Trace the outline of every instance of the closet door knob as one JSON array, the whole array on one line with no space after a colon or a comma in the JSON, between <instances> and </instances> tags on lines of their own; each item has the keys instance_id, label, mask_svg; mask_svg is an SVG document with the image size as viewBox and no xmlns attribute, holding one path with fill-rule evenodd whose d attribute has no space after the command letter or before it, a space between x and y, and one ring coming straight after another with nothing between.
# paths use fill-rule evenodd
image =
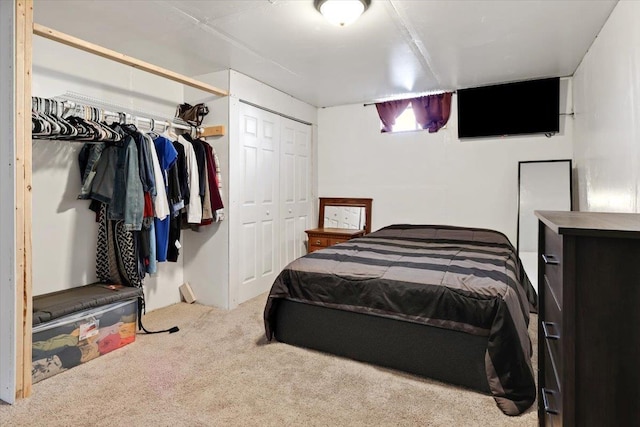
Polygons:
<instances>
[{"instance_id":1,"label":"closet door knob","mask_svg":"<svg viewBox=\"0 0 640 427\"><path fill-rule=\"evenodd\" d=\"M266 215L270 215L270 211L266 211Z\"/></svg>"},{"instance_id":2,"label":"closet door knob","mask_svg":"<svg viewBox=\"0 0 640 427\"><path fill-rule=\"evenodd\" d=\"M288 212L290 215L292 213L292 209L289 209Z\"/></svg>"}]
</instances>

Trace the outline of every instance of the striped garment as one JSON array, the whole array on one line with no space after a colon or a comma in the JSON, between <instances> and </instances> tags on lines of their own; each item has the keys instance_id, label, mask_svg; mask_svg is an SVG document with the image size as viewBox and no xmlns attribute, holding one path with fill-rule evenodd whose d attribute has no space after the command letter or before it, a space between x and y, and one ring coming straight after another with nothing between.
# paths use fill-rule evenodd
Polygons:
<instances>
[{"instance_id":1,"label":"striped garment","mask_svg":"<svg viewBox=\"0 0 640 427\"><path fill-rule=\"evenodd\" d=\"M271 340L278 299L282 299L413 322L488 337L485 365L489 386L498 406L507 416L520 414L534 403L536 392L531 361L532 348L528 332L529 313L536 306L536 295L522 267L515 250L505 235L492 230L444 226L414 225L392 225L365 236L311 253L292 262L277 277L270 292L264 314L267 337Z\"/></svg>"}]
</instances>

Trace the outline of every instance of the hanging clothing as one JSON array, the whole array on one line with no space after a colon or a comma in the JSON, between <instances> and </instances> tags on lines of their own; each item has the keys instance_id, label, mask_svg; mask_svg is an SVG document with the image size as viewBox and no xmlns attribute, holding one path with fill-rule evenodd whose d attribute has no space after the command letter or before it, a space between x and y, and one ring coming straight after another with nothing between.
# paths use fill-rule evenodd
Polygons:
<instances>
[{"instance_id":1,"label":"hanging clothing","mask_svg":"<svg viewBox=\"0 0 640 427\"><path fill-rule=\"evenodd\" d=\"M212 147L207 143L205 143L206 154L207 158L207 169L209 188L210 199L212 214L212 218L216 221L222 220L223 216L222 210L224 208L217 179L216 178L217 171L214 152Z\"/></svg>"},{"instance_id":2,"label":"hanging clothing","mask_svg":"<svg viewBox=\"0 0 640 427\"><path fill-rule=\"evenodd\" d=\"M186 206L187 210L187 223L200 224L202 217L202 204L200 196L200 186L197 159L192 144L186 140L183 136L178 136L178 142L182 144L185 150L186 166L188 176L189 190L189 204Z\"/></svg>"},{"instance_id":3,"label":"hanging clothing","mask_svg":"<svg viewBox=\"0 0 640 427\"><path fill-rule=\"evenodd\" d=\"M144 134L138 131L134 125L128 124L130 125L122 125L124 132L132 137L136 145L138 156L138 166L140 179L144 192L155 193L155 178L153 170L153 165L151 155L149 151L149 147L146 141Z\"/></svg>"},{"instance_id":4,"label":"hanging clothing","mask_svg":"<svg viewBox=\"0 0 640 427\"><path fill-rule=\"evenodd\" d=\"M166 190L167 184L165 168L162 168L160 164L154 141L148 134L146 138L149 145L149 150L151 157L154 175L156 184L155 187L156 193L151 195L153 196L155 218L156 217L162 220L168 216L170 212L169 207Z\"/></svg>"},{"instance_id":5,"label":"hanging clothing","mask_svg":"<svg viewBox=\"0 0 640 427\"><path fill-rule=\"evenodd\" d=\"M178 153L178 156L176 162L177 168L178 184L184 205L180 210L186 214L186 209L183 207L188 205L190 196L189 191L188 176L187 172L185 150L183 145L178 142L174 140L173 143L174 147ZM186 223L186 217L185 220Z\"/></svg>"},{"instance_id":6,"label":"hanging clothing","mask_svg":"<svg viewBox=\"0 0 640 427\"><path fill-rule=\"evenodd\" d=\"M208 158L205 163L205 171L204 175L203 180L205 184L205 192L203 200L203 208L201 225L207 225L212 223L214 218L213 213L211 199L210 175L209 173L210 169Z\"/></svg>"},{"instance_id":7,"label":"hanging clothing","mask_svg":"<svg viewBox=\"0 0 640 427\"><path fill-rule=\"evenodd\" d=\"M149 254L148 263L146 267L146 272L150 274L157 274L157 247L156 238L155 219L159 216L158 212L160 209L164 219L169 214L168 203L166 193L166 184L164 179L164 175L159 163L154 142L150 135L145 134L144 137L151 160L152 171L154 176L154 181L155 185L151 194L153 206L153 217L149 222Z\"/></svg>"},{"instance_id":8,"label":"hanging clothing","mask_svg":"<svg viewBox=\"0 0 640 427\"><path fill-rule=\"evenodd\" d=\"M162 174L165 178L165 191L168 197L168 188L169 180L168 171L175 164L178 154L170 140L163 136L158 136L154 141L159 165L162 170ZM163 262L167 260L167 253L169 238L170 215L171 209L169 202L167 200L166 214L163 218L159 217L157 211L154 225L156 234L156 258L158 262Z\"/></svg>"},{"instance_id":9,"label":"hanging clothing","mask_svg":"<svg viewBox=\"0 0 640 427\"><path fill-rule=\"evenodd\" d=\"M82 185L80 193L78 196L79 199L86 199L90 198L90 192L97 170L98 162L107 144L101 142L96 144L85 144L82 148L78 156L80 168L81 183Z\"/></svg>"},{"instance_id":10,"label":"hanging clothing","mask_svg":"<svg viewBox=\"0 0 640 427\"><path fill-rule=\"evenodd\" d=\"M184 210L185 206L184 196L180 187L180 173L177 161L168 169L168 181L169 185L168 190L169 204L172 218L179 216L180 212Z\"/></svg>"},{"instance_id":11,"label":"hanging clothing","mask_svg":"<svg viewBox=\"0 0 640 427\"><path fill-rule=\"evenodd\" d=\"M99 281L110 283L118 283L128 286L141 287L143 277L140 273L137 253L136 240L133 231L126 228L123 220L112 220L108 219L106 204L102 204L99 214L96 265L96 270Z\"/></svg>"},{"instance_id":12,"label":"hanging clothing","mask_svg":"<svg viewBox=\"0 0 640 427\"><path fill-rule=\"evenodd\" d=\"M153 274L157 273L157 247L156 236L155 219L150 223L149 242L149 247L150 251L149 256L149 262L146 268L146 273Z\"/></svg>"},{"instance_id":13,"label":"hanging clothing","mask_svg":"<svg viewBox=\"0 0 640 427\"><path fill-rule=\"evenodd\" d=\"M85 191L86 197L101 203L110 203L112 199L114 190L119 147L115 145L108 145L103 150L95 165L95 174L90 186Z\"/></svg>"},{"instance_id":14,"label":"hanging clothing","mask_svg":"<svg viewBox=\"0 0 640 427\"><path fill-rule=\"evenodd\" d=\"M179 255L181 246L180 242L181 238L181 230L182 216L178 215L177 217L171 219L169 226L168 244L166 261L171 262L177 262Z\"/></svg>"},{"instance_id":15,"label":"hanging clothing","mask_svg":"<svg viewBox=\"0 0 640 427\"><path fill-rule=\"evenodd\" d=\"M204 182L206 174L206 155L204 146L205 142L199 139L193 139L189 134L185 134L181 136L192 145L196 158L197 164L197 168L199 180L199 194L201 198L202 202L205 194L205 184Z\"/></svg>"},{"instance_id":16,"label":"hanging clothing","mask_svg":"<svg viewBox=\"0 0 640 427\"><path fill-rule=\"evenodd\" d=\"M225 204L222 203L222 197L220 193L222 186L219 179L220 171L218 166L217 157L211 145L205 143L205 147L207 151L207 161L209 177L209 187L211 195L211 209L219 215L221 214Z\"/></svg>"},{"instance_id":17,"label":"hanging clothing","mask_svg":"<svg viewBox=\"0 0 640 427\"><path fill-rule=\"evenodd\" d=\"M143 186L140 177L139 160L137 147L135 142L131 135L125 135L122 140L122 146L118 150L113 195L108 207L108 216L110 220L124 220L124 229L139 231L142 227L144 204ZM119 129L118 125L114 125L114 129Z\"/></svg>"}]
</instances>

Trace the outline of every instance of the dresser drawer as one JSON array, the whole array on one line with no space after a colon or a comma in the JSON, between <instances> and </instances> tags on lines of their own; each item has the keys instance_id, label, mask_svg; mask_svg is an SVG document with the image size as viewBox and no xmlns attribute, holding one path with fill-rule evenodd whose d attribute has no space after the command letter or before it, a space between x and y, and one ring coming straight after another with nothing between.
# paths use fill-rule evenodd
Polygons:
<instances>
[{"instance_id":1,"label":"dresser drawer","mask_svg":"<svg viewBox=\"0 0 640 427\"><path fill-rule=\"evenodd\" d=\"M309 236L309 245L312 246L325 247L330 245L329 243L329 239L325 237L321 237Z\"/></svg>"},{"instance_id":2,"label":"dresser drawer","mask_svg":"<svg viewBox=\"0 0 640 427\"><path fill-rule=\"evenodd\" d=\"M553 414L546 412L545 413L545 421L544 426L547 427L561 427L562 425L562 419L560 415L558 414Z\"/></svg>"},{"instance_id":3,"label":"dresser drawer","mask_svg":"<svg viewBox=\"0 0 640 427\"><path fill-rule=\"evenodd\" d=\"M540 319L540 327L546 343L550 350L553 358L556 363L555 366L557 370L558 377L561 378L563 370L562 361L562 347L563 343L562 330L562 313L552 293L548 282L545 276L544 301L543 311L544 317Z\"/></svg>"},{"instance_id":4,"label":"dresser drawer","mask_svg":"<svg viewBox=\"0 0 640 427\"><path fill-rule=\"evenodd\" d=\"M562 408L562 397L561 388L558 375L557 374L554 358L545 342L544 345L544 354L545 360L544 385L541 387L539 397L542 401L542 407L546 416L545 418L553 422L550 424L546 425L561 425L557 423L561 420Z\"/></svg>"},{"instance_id":5,"label":"dresser drawer","mask_svg":"<svg viewBox=\"0 0 640 427\"><path fill-rule=\"evenodd\" d=\"M326 248L326 246L321 246L309 245L308 252L309 253L322 249Z\"/></svg>"},{"instance_id":6,"label":"dresser drawer","mask_svg":"<svg viewBox=\"0 0 640 427\"><path fill-rule=\"evenodd\" d=\"M553 292L560 307L562 307L563 290L562 289L562 240L561 236L557 234L550 229L545 227L544 247L541 252L541 263L543 261L545 282L547 280Z\"/></svg>"},{"instance_id":7,"label":"dresser drawer","mask_svg":"<svg viewBox=\"0 0 640 427\"><path fill-rule=\"evenodd\" d=\"M349 240L348 238L330 238L329 241L329 246L345 242Z\"/></svg>"}]
</instances>

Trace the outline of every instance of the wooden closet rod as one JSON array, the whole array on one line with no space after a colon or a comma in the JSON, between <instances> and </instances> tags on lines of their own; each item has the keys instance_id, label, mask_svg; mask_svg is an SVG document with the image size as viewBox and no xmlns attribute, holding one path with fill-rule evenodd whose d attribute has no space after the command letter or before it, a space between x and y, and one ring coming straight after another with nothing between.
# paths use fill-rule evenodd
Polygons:
<instances>
[{"instance_id":1,"label":"wooden closet rod","mask_svg":"<svg viewBox=\"0 0 640 427\"><path fill-rule=\"evenodd\" d=\"M126 55L71 36L41 25L33 23L33 33L40 36L102 57L160 76L183 84L198 89L220 96L227 96L228 92L218 88L183 75Z\"/></svg>"}]
</instances>

